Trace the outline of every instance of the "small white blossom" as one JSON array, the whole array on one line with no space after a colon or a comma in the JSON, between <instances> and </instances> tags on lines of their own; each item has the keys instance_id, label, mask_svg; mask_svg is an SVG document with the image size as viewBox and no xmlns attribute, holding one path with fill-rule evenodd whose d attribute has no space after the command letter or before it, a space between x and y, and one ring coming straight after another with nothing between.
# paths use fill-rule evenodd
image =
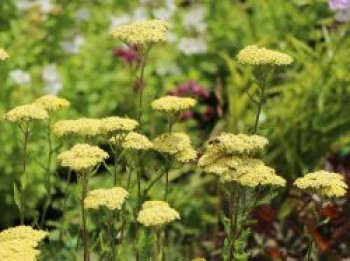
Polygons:
<instances>
[{"instance_id":1,"label":"small white blossom","mask_svg":"<svg viewBox=\"0 0 350 261\"><path fill-rule=\"evenodd\" d=\"M80 49L85 43L85 39L83 36L79 35L78 35L74 37L72 41L64 41L60 43L61 48L67 53L70 54L75 54L79 53Z\"/></svg>"},{"instance_id":2,"label":"small white blossom","mask_svg":"<svg viewBox=\"0 0 350 261\"><path fill-rule=\"evenodd\" d=\"M349 22L350 20L350 8L344 10L340 10L336 11L335 18L338 22Z\"/></svg>"},{"instance_id":3,"label":"small white blossom","mask_svg":"<svg viewBox=\"0 0 350 261\"><path fill-rule=\"evenodd\" d=\"M46 95L47 94L56 94L62 89L62 85L61 78L57 71L56 65L55 64L51 64L46 66L45 66L42 73L42 77L45 85L44 87Z\"/></svg>"},{"instance_id":4,"label":"small white blossom","mask_svg":"<svg viewBox=\"0 0 350 261\"><path fill-rule=\"evenodd\" d=\"M131 16L129 15L123 15L121 16L112 16L110 19L110 24L109 29L110 31L116 27L117 27L124 24L130 23L132 20Z\"/></svg>"},{"instance_id":5,"label":"small white blossom","mask_svg":"<svg viewBox=\"0 0 350 261\"><path fill-rule=\"evenodd\" d=\"M90 11L87 9L85 8L81 8L76 11L76 17L78 21L88 21L90 18Z\"/></svg>"},{"instance_id":6,"label":"small white blossom","mask_svg":"<svg viewBox=\"0 0 350 261\"><path fill-rule=\"evenodd\" d=\"M10 79L16 84L20 85L29 84L31 81L31 75L27 72L24 71L20 69L18 69L11 71L9 74Z\"/></svg>"},{"instance_id":7,"label":"small white blossom","mask_svg":"<svg viewBox=\"0 0 350 261\"><path fill-rule=\"evenodd\" d=\"M189 31L195 30L198 33L204 33L207 27L207 26L204 20L205 16L205 9L201 6L198 5L191 8L184 16L183 21L183 25L186 30Z\"/></svg>"},{"instance_id":8,"label":"small white blossom","mask_svg":"<svg viewBox=\"0 0 350 261\"><path fill-rule=\"evenodd\" d=\"M186 55L190 55L199 54L205 53L207 50L207 45L204 39L198 38L181 38L179 42L178 47L179 50Z\"/></svg>"}]
</instances>

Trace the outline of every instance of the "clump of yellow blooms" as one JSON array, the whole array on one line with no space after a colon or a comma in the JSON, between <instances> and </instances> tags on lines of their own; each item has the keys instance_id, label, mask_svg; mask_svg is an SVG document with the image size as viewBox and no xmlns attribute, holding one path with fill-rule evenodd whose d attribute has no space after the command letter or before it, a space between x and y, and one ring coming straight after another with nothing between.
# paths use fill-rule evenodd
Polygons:
<instances>
[{"instance_id":1,"label":"clump of yellow blooms","mask_svg":"<svg viewBox=\"0 0 350 261\"><path fill-rule=\"evenodd\" d=\"M9 58L9 54L2 48L0 48L0 60L7 60L5 59Z\"/></svg>"},{"instance_id":2,"label":"clump of yellow blooms","mask_svg":"<svg viewBox=\"0 0 350 261\"><path fill-rule=\"evenodd\" d=\"M116 209L121 210L122 206L129 194L124 188L118 187L112 187L114 188L106 189L98 189L88 192L87 196L84 200L84 207L87 209L98 209L101 207L105 207L111 210L115 210Z\"/></svg>"},{"instance_id":3,"label":"clump of yellow blooms","mask_svg":"<svg viewBox=\"0 0 350 261\"><path fill-rule=\"evenodd\" d=\"M79 173L85 171L89 171L99 164L103 162L104 160L108 158L108 154L103 150L97 147L86 144L78 144L74 146L69 150L64 152L58 155L57 159L60 161L62 166L67 167Z\"/></svg>"},{"instance_id":4,"label":"clump of yellow blooms","mask_svg":"<svg viewBox=\"0 0 350 261\"><path fill-rule=\"evenodd\" d=\"M153 148L153 143L144 135L135 132L131 132L125 135L118 135L115 137L110 138L110 142L118 144L120 144L121 147L125 149L144 150L148 150Z\"/></svg>"},{"instance_id":5,"label":"clump of yellow blooms","mask_svg":"<svg viewBox=\"0 0 350 261\"><path fill-rule=\"evenodd\" d=\"M158 43L166 41L166 36L167 31L170 27L168 23L164 21L155 19L157 20L151 20L139 22L135 22L128 24L122 25L114 29L113 29L111 33L113 37L118 39L130 45L142 46L144 45L149 46Z\"/></svg>"},{"instance_id":6,"label":"clump of yellow blooms","mask_svg":"<svg viewBox=\"0 0 350 261\"><path fill-rule=\"evenodd\" d=\"M250 155L264 148L268 144L268 140L266 138L256 135L249 136L244 134L233 135L233 134L224 133L210 140L205 154L199 159L198 166L206 173L214 174L219 177L222 182L234 182L246 187L269 186L285 186L286 181L275 173L275 170L265 165L262 160L251 158Z\"/></svg>"},{"instance_id":7,"label":"clump of yellow blooms","mask_svg":"<svg viewBox=\"0 0 350 261\"><path fill-rule=\"evenodd\" d=\"M190 261L206 261L206 259L204 258L198 257L200 258L195 258Z\"/></svg>"},{"instance_id":8,"label":"clump of yellow blooms","mask_svg":"<svg viewBox=\"0 0 350 261\"><path fill-rule=\"evenodd\" d=\"M52 127L53 133L60 137L69 137L73 136L83 137L87 137L91 138L96 136L101 135L101 120L97 119L85 118L80 118L82 119L70 120L62 120L55 123Z\"/></svg>"},{"instance_id":9,"label":"clump of yellow blooms","mask_svg":"<svg viewBox=\"0 0 350 261\"><path fill-rule=\"evenodd\" d=\"M191 98L178 97L174 96L167 96L154 100L151 104L152 108L155 110L165 112L173 112L171 113L182 111L190 108L196 105L196 100Z\"/></svg>"},{"instance_id":10,"label":"clump of yellow blooms","mask_svg":"<svg viewBox=\"0 0 350 261\"><path fill-rule=\"evenodd\" d=\"M302 190L310 191L313 193L315 193L327 198L337 197L341 197L345 195L348 187L344 180L344 177L340 174L322 170L311 173L309 173L302 177L297 179L294 183L295 186Z\"/></svg>"},{"instance_id":11,"label":"clump of yellow blooms","mask_svg":"<svg viewBox=\"0 0 350 261\"><path fill-rule=\"evenodd\" d=\"M262 65L275 66L287 65L292 63L293 62L293 58L287 54L280 52L264 48L260 48L256 46L252 45L253 46L248 46L243 49L238 53L237 58L239 63L258 66Z\"/></svg>"},{"instance_id":12,"label":"clump of yellow blooms","mask_svg":"<svg viewBox=\"0 0 350 261\"><path fill-rule=\"evenodd\" d=\"M65 99L58 97L54 95L45 95L39 98L34 101L34 104L39 106L49 112L53 112L59 110L59 109L68 107L70 104L70 102Z\"/></svg>"},{"instance_id":13,"label":"clump of yellow blooms","mask_svg":"<svg viewBox=\"0 0 350 261\"><path fill-rule=\"evenodd\" d=\"M29 104L25 105L17 106L5 114L4 118L10 122L19 123L27 122L33 120L42 120L47 119L48 115L47 111L38 106L34 104Z\"/></svg>"},{"instance_id":14,"label":"clump of yellow blooms","mask_svg":"<svg viewBox=\"0 0 350 261\"><path fill-rule=\"evenodd\" d=\"M131 131L133 130L139 125L137 121L132 119L115 116L111 116L113 117L108 117L101 119L100 126L99 125L100 131L101 133L106 134L113 134L124 131Z\"/></svg>"},{"instance_id":15,"label":"clump of yellow blooms","mask_svg":"<svg viewBox=\"0 0 350 261\"><path fill-rule=\"evenodd\" d=\"M183 133L167 133L159 136L153 141L154 149L155 150L161 153L166 153L171 155L175 157L178 161L183 162L187 162L196 158L196 151L192 147L190 138L187 134Z\"/></svg>"},{"instance_id":16,"label":"clump of yellow blooms","mask_svg":"<svg viewBox=\"0 0 350 261\"><path fill-rule=\"evenodd\" d=\"M142 206L142 208L138 214L137 219L138 222L146 226L157 226L165 224L173 221L177 219L180 219L180 216L178 212L174 209L169 206L167 202L161 201L146 201Z\"/></svg>"},{"instance_id":17,"label":"clump of yellow blooms","mask_svg":"<svg viewBox=\"0 0 350 261\"><path fill-rule=\"evenodd\" d=\"M48 234L47 232L40 230L36 230L28 226L19 226L10 228L0 232L0 260L17 261L32 261L37 260L37 256L41 253L39 250L35 249L40 241L44 239Z\"/></svg>"}]
</instances>

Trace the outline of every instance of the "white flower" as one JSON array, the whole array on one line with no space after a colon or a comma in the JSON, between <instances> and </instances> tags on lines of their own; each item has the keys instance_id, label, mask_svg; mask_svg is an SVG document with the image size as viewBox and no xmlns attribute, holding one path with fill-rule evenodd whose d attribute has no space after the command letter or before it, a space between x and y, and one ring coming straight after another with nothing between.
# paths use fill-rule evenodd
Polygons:
<instances>
[{"instance_id":1,"label":"white flower","mask_svg":"<svg viewBox=\"0 0 350 261\"><path fill-rule=\"evenodd\" d=\"M339 22L349 22L350 20L350 8L348 8L344 10L338 10L335 15L335 19Z\"/></svg>"},{"instance_id":2,"label":"white flower","mask_svg":"<svg viewBox=\"0 0 350 261\"><path fill-rule=\"evenodd\" d=\"M57 71L57 69L55 64L51 64L45 66L42 73L42 77L45 84L44 88L46 94L56 94L62 89L62 85L61 78Z\"/></svg>"},{"instance_id":3,"label":"white flower","mask_svg":"<svg viewBox=\"0 0 350 261\"><path fill-rule=\"evenodd\" d=\"M205 53L207 50L207 45L204 39L198 38L181 38L179 42L178 47L179 50L186 55L190 55L197 54Z\"/></svg>"},{"instance_id":4,"label":"white flower","mask_svg":"<svg viewBox=\"0 0 350 261\"><path fill-rule=\"evenodd\" d=\"M20 85L29 84L31 81L31 75L27 72L24 71L20 69L18 69L11 71L9 74L10 79L16 84Z\"/></svg>"},{"instance_id":5,"label":"white flower","mask_svg":"<svg viewBox=\"0 0 350 261\"><path fill-rule=\"evenodd\" d=\"M90 18L90 11L87 9L85 8L81 8L76 11L76 17L78 21L88 21Z\"/></svg>"},{"instance_id":6,"label":"white flower","mask_svg":"<svg viewBox=\"0 0 350 261\"><path fill-rule=\"evenodd\" d=\"M204 22L205 14L205 9L201 6L198 5L191 8L184 16L183 21L183 25L186 30L189 31L195 30L198 33L204 33L207 27L206 23Z\"/></svg>"},{"instance_id":7,"label":"white flower","mask_svg":"<svg viewBox=\"0 0 350 261\"><path fill-rule=\"evenodd\" d=\"M156 69L156 73L160 76L173 75L171 76L179 75L181 74L181 70L176 64L172 64L164 65L164 64L161 66L157 66Z\"/></svg>"},{"instance_id":8,"label":"white flower","mask_svg":"<svg viewBox=\"0 0 350 261\"><path fill-rule=\"evenodd\" d=\"M72 41L64 41L60 43L60 46L66 53L71 54L75 54L79 53L80 49L85 43L85 39L84 37L80 35L76 35L73 39Z\"/></svg>"},{"instance_id":9,"label":"white flower","mask_svg":"<svg viewBox=\"0 0 350 261\"><path fill-rule=\"evenodd\" d=\"M143 7L139 7L135 9L133 13L133 22L144 21L148 19L147 10L147 9Z\"/></svg>"},{"instance_id":10,"label":"white flower","mask_svg":"<svg viewBox=\"0 0 350 261\"><path fill-rule=\"evenodd\" d=\"M48 14L52 11L53 7L52 2L51 4L51 0L38 0L38 4L40 9L43 14Z\"/></svg>"},{"instance_id":11,"label":"white flower","mask_svg":"<svg viewBox=\"0 0 350 261\"><path fill-rule=\"evenodd\" d=\"M174 11L170 9L163 7L159 8L158 8L154 10L153 9L153 14L155 18L160 19L166 21L170 21L172 18L174 14Z\"/></svg>"},{"instance_id":12,"label":"white flower","mask_svg":"<svg viewBox=\"0 0 350 261\"><path fill-rule=\"evenodd\" d=\"M114 16L110 17L110 22L109 31L110 31L116 27L117 27L124 24L130 23L132 20L131 16L129 15L123 15L121 16Z\"/></svg>"},{"instance_id":13,"label":"white flower","mask_svg":"<svg viewBox=\"0 0 350 261\"><path fill-rule=\"evenodd\" d=\"M16 2L15 0L15 5L18 10L21 11L26 11L32 8L35 4L34 2L26 0L17 0Z\"/></svg>"}]
</instances>

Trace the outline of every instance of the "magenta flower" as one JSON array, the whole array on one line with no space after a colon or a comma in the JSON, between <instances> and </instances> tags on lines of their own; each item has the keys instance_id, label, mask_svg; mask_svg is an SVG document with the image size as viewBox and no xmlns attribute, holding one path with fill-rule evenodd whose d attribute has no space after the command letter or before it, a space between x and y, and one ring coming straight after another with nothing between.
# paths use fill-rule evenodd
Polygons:
<instances>
[{"instance_id":1,"label":"magenta flower","mask_svg":"<svg viewBox=\"0 0 350 261\"><path fill-rule=\"evenodd\" d=\"M120 58L125 64L130 65L136 62L137 64L140 60L140 57L138 51L136 47L132 46L133 47L117 47L113 49L113 55Z\"/></svg>"},{"instance_id":2,"label":"magenta flower","mask_svg":"<svg viewBox=\"0 0 350 261\"><path fill-rule=\"evenodd\" d=\"M175 89L169 91L168 94L171 95L183 97L185 96L189 96L194 97L198 99L207 99L209 96L209 91L200 86L198 83L193 80L190 80L186 82L181 84Z\"/></svg>"},{"instance_id":3,"label":"magenta flower","mask_svg":"<svg viewBox=\"0 0 350 261\"><path fill-rule=\"evenodd\" d=\"M350 8L350 0L329 0L329 3L330 9L335 10L344 10Z\"/></svg>"}]
</instances>

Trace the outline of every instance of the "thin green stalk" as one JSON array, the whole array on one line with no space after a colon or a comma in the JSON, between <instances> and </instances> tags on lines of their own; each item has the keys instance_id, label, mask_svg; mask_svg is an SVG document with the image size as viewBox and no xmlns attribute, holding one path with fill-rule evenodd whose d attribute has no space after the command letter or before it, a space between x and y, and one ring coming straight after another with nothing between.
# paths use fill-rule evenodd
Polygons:
<instances>
[{"instance_id":1,"label":"thin green stalk","mask_svg":"<svg viewBox=\"0 0 350 261\"><path fill-rule=\"evenodd\" d=\"M109 216L109 217L107 222L110 245L112 257L112 261L115 261L116 259L116 240L114 224L115 216L115 211L113 211L107 215Z\"/></svg>"},{"instance_id":2,"label":"thin green stalk","mask_svg":"<svg viewBox=\"0 0 350 261\"><path fill-rule=\"evenodd\" d=\"M23 129L21 128L22 131L24 135L23 150L23 171L21 179L20 194L20 220L22 226L24 223L24 205L25 197L24 192L27 185L28 179L27 171L28 151L29 128L29 123L26 123L25 128ZM23 181L23 176L25 181L24 183Z\"/></svg>"},{"instance_id":3,"label":"thin green stalk","mask_svg":"<svg viewBox=\"0 0 350 261\"><path fill-rule=\"evenodd\" d=\"M139 128L141 129L142 124L141 119L142 115L143 99L143 91L145 86L144 81L144 73L146 65L147 57L147 52L141 55L141 64L140 71L139 84L140 84L139 88L139 92L138 111L138 117L137 117L139 124Z\"/></svg>"},{"instance_id":4,"label":"thin green stalk","mask_svg":"<svg viewBox=\"0 0 350 261\"><path fill-rule=\"evenodd\" d=\"M162 228L158 228L156 229L157 245L157 256L156 260L158 261L162 261L165 260L164 250L164 246L165 234L163 229Z\"/></svg>"},{"instance_id":5,"label":"thin green stalk","mask_svg":"<svg viewBox=\"0 0 350 261\"><path fill-rule=\"evenodd\" d=\"M51 188L50 176L51 174L51 165L53 149L52 148L52 144L51 125L51 119L49 116L48 121L47 131L48 149L48 157L47 164L45 170L46 171L45 176L45 185L47 192L47 199L44 206L41 222L41 228L43 227L45 222L47 211L52 199Z\"/></svg>"},{"instance_id":6,"label":"thin green stalk","mask_svg":"<svg viewBox=\"0 0 350 261\"><path fill-rule=\"evenodd\" d=\"M82 173L81 176L82 185L81 204L82 226L83 225L82 237L83 241L84 257L84 261L89 261L90 259L89 255L88 242L88 234L86 226L86 216L84 204L84 199L86 198L88 187L88 180L87 173Z\"/></svg>"},{"instance_id":7,"label":"thin green stalk","mask_svg":"<svg viewBox=\"0 0 350 261\"><path fill-rule=\"evenodd\" d=\"M266 80L267 79L262 79L262 81L260 83L260 98L258 104L258 110L256 116L254 128L254 133L256 133L258 128L260 115L261 113L262 108L265 98Z\"/></svg>"},{"instance_id":8,"label":"thin green stalk","mask_svg":"<svg viewBox=\"0 0 350 261\"><path fill-rule=\"evenodd\" d=\"M233 237L235 233L235 226L234 209L234 193L231 189L230 191L230 198L229 202L230 204L229 209L230 223L230 227L229 240L230 238L229 259L230 261L233 260L233 245L230 243L233 242Z\"/></svg>"}]
</instances>

